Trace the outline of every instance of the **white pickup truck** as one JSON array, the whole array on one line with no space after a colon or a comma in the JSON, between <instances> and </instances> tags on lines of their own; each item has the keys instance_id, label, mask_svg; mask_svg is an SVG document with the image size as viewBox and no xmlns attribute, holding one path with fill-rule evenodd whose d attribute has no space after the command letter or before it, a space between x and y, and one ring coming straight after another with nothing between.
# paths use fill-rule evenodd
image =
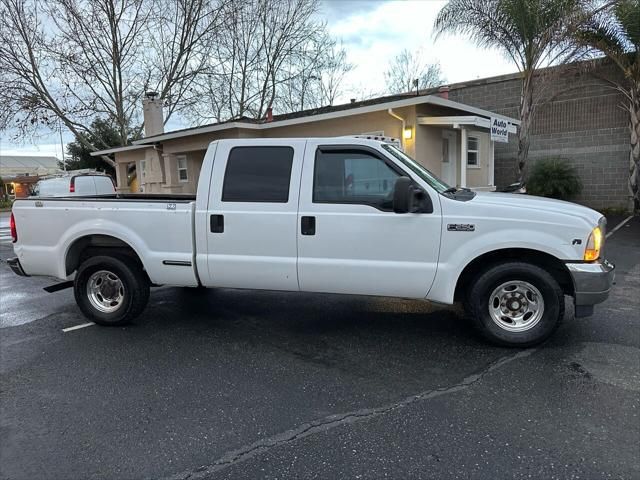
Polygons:
<instances>
[{"instance_id":1,"label":"white pickup truck","mask_svg":"<svg viewBox=\"0 0 640 480\"><path fill-rule=\"evenodd\" d=\"M338 138L220 140L210 144L203 162L196 196L115 195L98 197L30 198L14 202L11 225L16 257L8 261L17 274L53 276L73 284L77 304L86 317L101 325L122 325L143 312L152 285L260 289L418 298L445 304L463 301L477 328L490 340L501 345L528 346L543 341L557 328L565 313L565 294L574 298L576 317L591 315L594 305L606 299L612 284L614 267L602 258L605 220L598 212L575 204L517 194L479 193L450 187L390 143L344 137Z\"/></svg>"}]
</instances>

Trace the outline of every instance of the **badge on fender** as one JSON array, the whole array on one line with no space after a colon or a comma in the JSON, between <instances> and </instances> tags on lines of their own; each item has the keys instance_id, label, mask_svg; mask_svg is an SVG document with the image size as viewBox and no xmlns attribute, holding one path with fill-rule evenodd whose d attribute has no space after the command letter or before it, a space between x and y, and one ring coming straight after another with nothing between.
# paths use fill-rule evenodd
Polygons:
<instances>
[{"instance_id":1,"label":"badge on fender","mask_svg":"<svg viewBox=\"0 0 640 480\"><path fill-rule=\"evenodd\" d=\"M473 224L448 224L447 226L447 230L450 231L467 232L471 232L475 231L475 225Z\"/></svg>"}]
</instances>

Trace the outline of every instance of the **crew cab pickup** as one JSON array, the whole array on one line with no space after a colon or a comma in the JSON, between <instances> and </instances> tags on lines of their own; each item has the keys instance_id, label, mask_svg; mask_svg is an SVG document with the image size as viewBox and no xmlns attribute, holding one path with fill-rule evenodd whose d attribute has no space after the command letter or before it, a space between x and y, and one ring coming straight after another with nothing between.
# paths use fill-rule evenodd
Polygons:
<instances>
[{"instance_id":1,"label":"crew cab pickup","mask_svg":"<svg viewBox=\"0 0 640 480\"><path fill-rule=\"evenodd\" d=\"M211 143L205 155L195 196L131 195L21 199L14 202L11 225L16 256L8 262L17 274L52 276L73 283L76 302L86 317L100 325L121 325L137 317L147 305L151 286L214 287L405 297L447 304L462 301L477 328L493 343L525 347L543 341L557 328L565 313L565 296L574 297L575 317L592 315L593 305L606 300L612 284L614 267L602 257L606 220L596 211L570 203L524 195L473 191L448 186L393 144L366 139L342 137L336 138L219 140Z\"/></svg>"}]
</instances>

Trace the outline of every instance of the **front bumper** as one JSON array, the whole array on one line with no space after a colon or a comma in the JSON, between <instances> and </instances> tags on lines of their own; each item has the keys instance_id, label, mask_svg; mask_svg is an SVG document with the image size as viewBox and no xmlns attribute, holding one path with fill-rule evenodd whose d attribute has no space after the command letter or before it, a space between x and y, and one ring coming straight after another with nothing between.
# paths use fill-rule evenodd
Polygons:
<instances>
[{"instance_id":1,"label":"front bumper","mask_svg":"<svg viewBox=\"0 0 640 480\"><path fill-rule=\"evenodd\" d=\"M14 273L20 276L28 276L23 269L18 258L14 257L7 260L7 263L11 269Z\"/></svg>"},{"instance_id":2,"label":"front bumper","mask_svg":"<svg viewBox=\"0 0 640 480\"><path fill-rule=\"evenodd\" d=\"M565 263L572 277L575 295L576 315L577 317L580 310L586 312L592 311L592 306L606 300L613 284L615 273L615 266L606 260L590 263Z\"/></svg>"}]
</instances>

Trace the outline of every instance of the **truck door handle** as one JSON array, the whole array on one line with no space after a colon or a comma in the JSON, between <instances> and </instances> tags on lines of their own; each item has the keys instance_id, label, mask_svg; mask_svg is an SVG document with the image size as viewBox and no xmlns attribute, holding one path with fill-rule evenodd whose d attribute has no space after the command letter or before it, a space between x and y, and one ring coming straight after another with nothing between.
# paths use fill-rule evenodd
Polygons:
<instances>
[{"instance_id":1,"label":"truck door handle","mask_svg":"<svg viewBox=\"0 0 640 480\"><path fill-rule=\"evenodd\" d=\"M220 214L210 215L210 231L213 233L223 233L224 231L224 216Z\"/></svg>"},{"instance_id":2,"label":"truck door handle","mask_svg":"<svg viewBox=\"0 0 640 480\"><path fill-rule=\"evenodd\" d=\"M316 225L316 218L312 216L301 216L301 231L302 235L315 235Z\"/></svg>"}]
</instances>

